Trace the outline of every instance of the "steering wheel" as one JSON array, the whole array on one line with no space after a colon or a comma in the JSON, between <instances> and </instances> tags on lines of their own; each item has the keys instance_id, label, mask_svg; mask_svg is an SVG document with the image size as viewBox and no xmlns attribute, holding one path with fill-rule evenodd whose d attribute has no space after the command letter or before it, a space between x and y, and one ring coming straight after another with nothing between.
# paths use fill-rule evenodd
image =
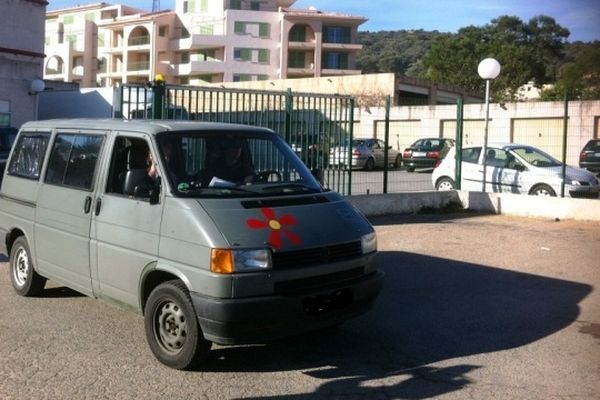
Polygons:
<instances>
[{"instance_id":1,"label":"steering wheel","mask_svg":"<svg viewBox=\"0 0 600 400\"><path fill-rule=\"evenodd\" d=\"M266 170L255 174L254 181L255 182L263 183L274 182L280 182L283 180L280 172L273 170Z\"/></svg>"}]
</instances>

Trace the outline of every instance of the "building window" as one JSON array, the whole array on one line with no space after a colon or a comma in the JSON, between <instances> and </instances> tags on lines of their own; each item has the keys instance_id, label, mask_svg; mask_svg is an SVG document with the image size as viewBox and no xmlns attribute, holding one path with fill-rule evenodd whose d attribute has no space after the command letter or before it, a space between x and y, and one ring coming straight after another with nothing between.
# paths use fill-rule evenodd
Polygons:
<instances>
[{"instance_id":1,"label":"building window","mask_svg":"<svg viewBox=\"0 0 600 400\"><path fill-rule=\"evenodd\" d=\"M241 10L241 0L230 0L230 9L239 10Z\"/></svg>"},{"instance_id":2,"label":"building window","mask_svg":"<svg viewBox=\"0 0 600 400\"><path fill-rule=\"evenodd\" d=\"M323 26L323 41L326 43L351 43L351 31L350 27Z\"/></svg>"},{"instance_id":3,"label":"building window","mask_svg":"<svg viewBox=\"0 0 600 400\"><path fill-rule=\"evenodd\" d=\"M250 4L250 9L254 11L259 11L260 9L260 2L258 1L251 1Z\"/></svg>"},{"instance_id":4,"label":"building window","mask_svg":"<svg viewBox=\"0 0 600 400\"><path fill-rule=\"evenodd\" d=\"M348 69L348 53L343 53L329 52L324 54L322 67L325 69Z\"/></svg>"},{"instance_id":5,"label":"building window","mask_svg":"<svg viewBox=\"0 0 600 400\"><path fill-rule=\"evenodd\" d=\"M247 22L239 21L234 21L234 33L239 34L246 34L250 35L254 37L268 38L270 35L270 24L266 23Z\"/></svg>"},{"instance_id":6,"label":"building window","mask_svg":"<svg viewBox=\"0 0 600 400\"><path fill-rule=\"evenodd\" d=\"M306 40L306 29L305 25L296 25L291 28L289 35L289 41L294 42L305 42Z\"/></svg>"},{"instance_id":7,"label":"building window","mask_svg":"<svg viewBox=\"0 0 600 400\"><path fill-rule=\"evenodd\" d=\"M305 53L302 51L289 51L288 58L288 66L291 68L304 68L305 66Z\"/></svg>"},{"instance_id":8,"label":"building window","mask_svg":"<svg viewBox=\"0 0 600 400\"><path fill-rule=\"evenodd\" d=\"M190 62L190 56L189 52L181 52L180 56L180 60L181 64L186 64Z\"/></svg>"},{"instance_id":9,"label":"building window","mask_svg":"<svg viewBox=\"0 0 600 400\"><path fill-rule=\"evenodd\" d=\"M11 114L7 112L0 112L0 127L10 127Z\"/></svg>"},{"instance_id":10,"label":"building window","mask_svg":"<svg viewBox=\"0 0 600 400\"><path fill-rule=\"evenodd\" d=\"M264 63L269 63L270 53L268 49L258 49L238 48L234 48L234 59L240 61L248 61L261 63L266 64Z\"/></svg>"},{"instance_id":11,"label":"building window","mask_svg":"<svg viewBox=\"0 0 600 400\"><path fill-rule=\"evenodd\" d=\"M158 34L160 37L164 37L168 36L169 28L169 26L167 25L162 25L160 26L159 27Z\"/></svg>"}]
</instances>

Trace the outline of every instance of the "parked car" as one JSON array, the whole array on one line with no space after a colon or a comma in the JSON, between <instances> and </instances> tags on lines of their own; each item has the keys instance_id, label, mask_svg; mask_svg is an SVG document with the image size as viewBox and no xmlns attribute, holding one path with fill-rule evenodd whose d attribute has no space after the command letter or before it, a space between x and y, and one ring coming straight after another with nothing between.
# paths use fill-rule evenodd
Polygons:
<instances>
[{"instance_id":1,"label":"parked car","mask_svg":"<svg viewBox=\"0 0 600 400\"><path fill-rule=\"evenodd\" d=\"M384 167L386 147L384 141L377 139L354 139L351 143L351 167L359 169L371 170L377 167L378 168ZM338 146L330 149L330 164L336 166L343 165L347 165L348 155L348 146ZM401 165L401 156L398 151L394 150L391 145L387 147L388 157L388 165L398 167Z\"/></svg>"},{"instance_id":2,"label":"parked car","mask_svg":"<svg viewBox=\"0 0 600 400\"><path fill-rule=\"evenodd\" d=\"M454 140L443 138L424 138L416 141L409 147L404 150L402 156L403 164L408 172L414 172L416 168L433 168L446 156L448 152L454 145Z\"/></svg>"},{"instance_id":3,"label":"parked car","mask_svg":"<svg viewBox=\"0 0 600 400\"><path fill-rule=\"evenodd\" d=\"M486 168L486 191L553 196L561 193L562 173L563 164L550 155L532 146L517 144L492 144L487 147ZM481 145L463 146L462 152L461 175L461 189L471 191L481 191L483 183L483 157ZM576 167L566 166L565 195L573 197L599 198L600 184L597 179L592 173ZM445 159L434 170L432 176L432 183L437 190L450 190L455 189L455 148L452 148Z\"/></svg>"},{"instance_id":4,"label":"parked car","mask_svg":"<svg viewBox=\"0 0 600 400\"><path fill-rule=\"evenodd\" d=\"M600 139L592 139L584 146L580 153L579 164L579 168L584 168L590 171L595 172L600 172Z\"/></svg>"}]
</instances>

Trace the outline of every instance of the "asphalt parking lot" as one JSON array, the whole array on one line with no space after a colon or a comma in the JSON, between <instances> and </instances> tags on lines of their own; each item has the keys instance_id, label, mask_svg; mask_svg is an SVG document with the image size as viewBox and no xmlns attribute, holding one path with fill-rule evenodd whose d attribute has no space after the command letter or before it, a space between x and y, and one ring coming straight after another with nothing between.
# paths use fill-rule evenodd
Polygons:
<instances>
[{"instance_id":1,"label":"asphalt parking lot","mask_svg":"<svg viewBox=\"0 0 600 400\"><path fill-rule=\"evenodd\" d=\"M214 347L208 363L199 371L181 372L168 369L154 360L145 341L142 318L51 283L41 298L21 298L11 289L5 255L0 264L0 399L305 399L567 399L600 399L600 311L600 224L593 222L543 220L468 213L380 217L372 219L378 233L379 249L378 263L386 273L385 289L371 312L332 331L321 332L259 346Z\"/></svg>"}]
</instances>

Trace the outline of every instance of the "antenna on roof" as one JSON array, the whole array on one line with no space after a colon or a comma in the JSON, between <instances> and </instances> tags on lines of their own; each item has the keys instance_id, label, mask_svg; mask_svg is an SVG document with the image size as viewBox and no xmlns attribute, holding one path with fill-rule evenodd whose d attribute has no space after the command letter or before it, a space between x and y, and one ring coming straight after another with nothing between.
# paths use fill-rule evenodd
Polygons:
<instances>
[{"instance_id":1,"label":"antenna on roof","mask_svg":"<svg viewBox=\"0 0 600 400\"><path fill-rule=\"evenodd\" d=\"M155 12L160 11L160 0L153 0L152 12Z\"/></svg>"}]
</instances>

